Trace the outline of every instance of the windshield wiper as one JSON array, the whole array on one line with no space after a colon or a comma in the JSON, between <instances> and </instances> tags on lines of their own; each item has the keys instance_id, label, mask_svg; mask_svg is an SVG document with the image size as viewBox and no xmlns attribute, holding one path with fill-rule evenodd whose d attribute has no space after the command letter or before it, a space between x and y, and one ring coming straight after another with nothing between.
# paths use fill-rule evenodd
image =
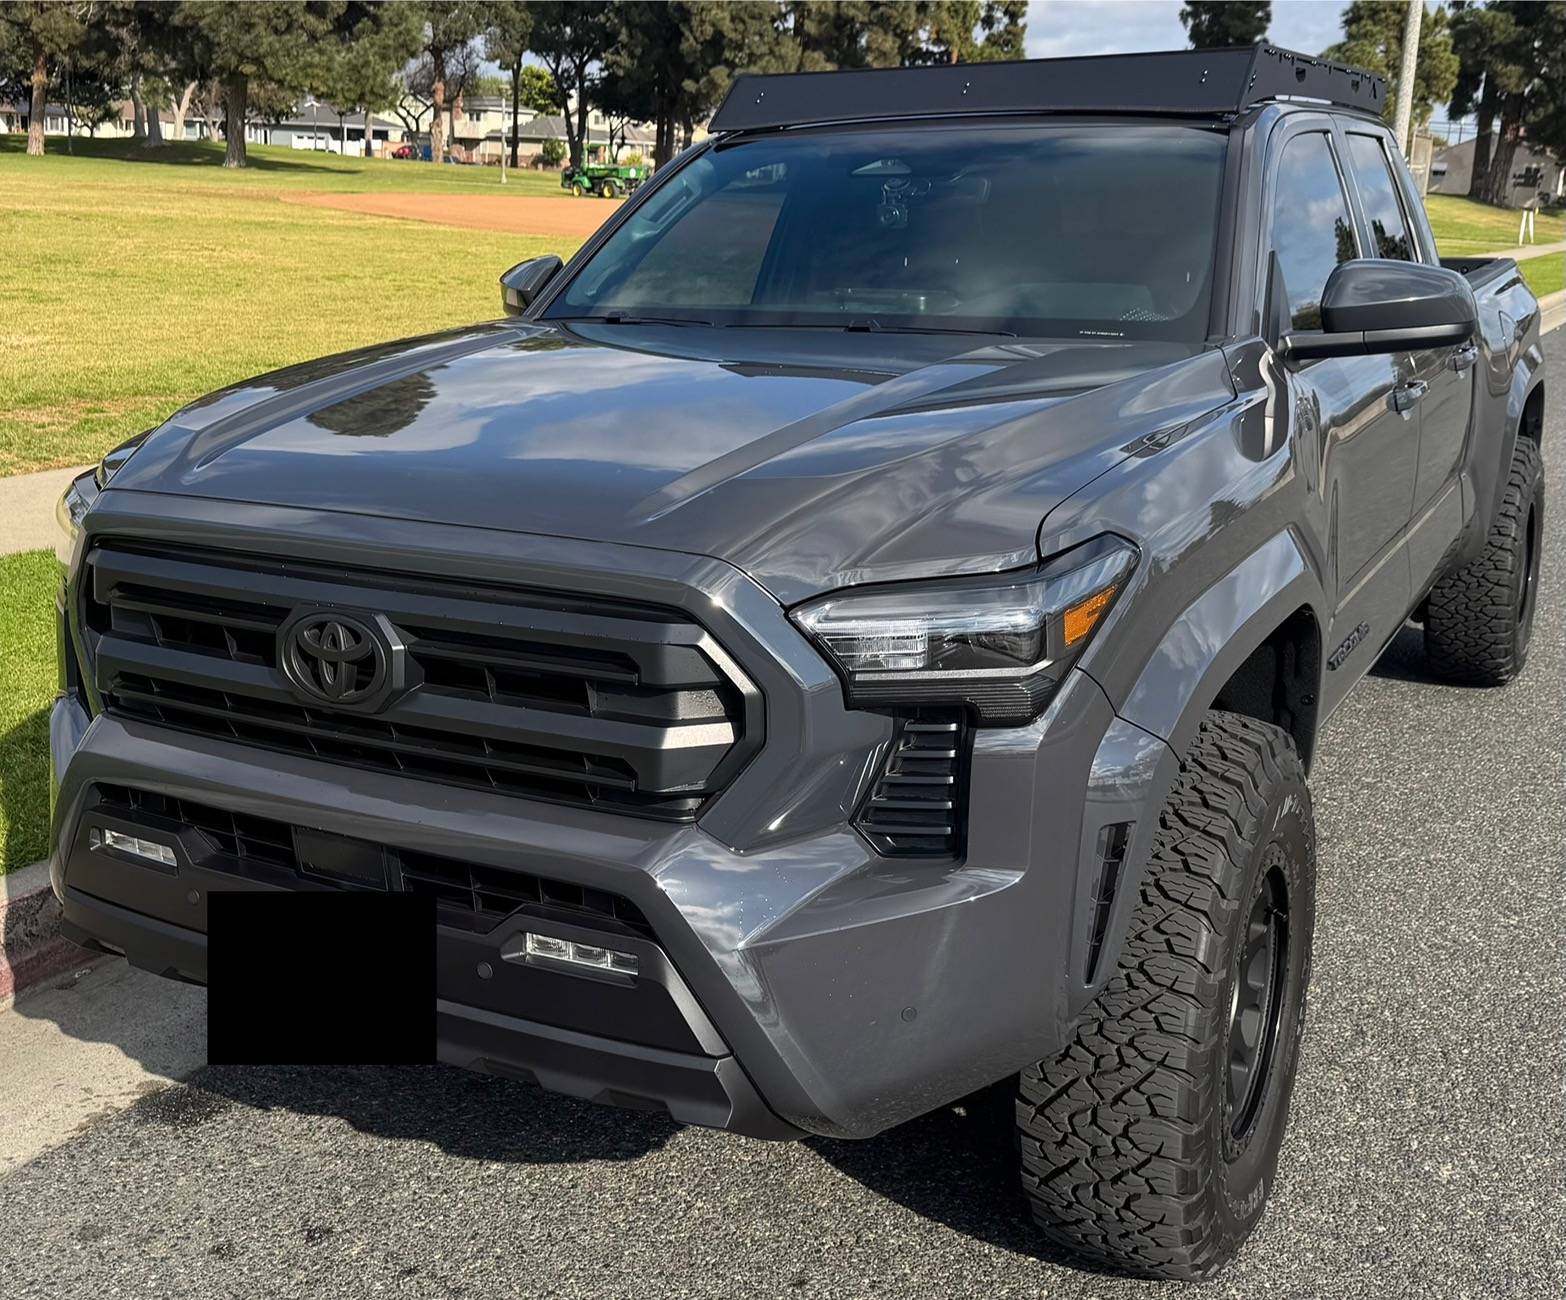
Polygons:
<instances>
[{"instance_id":1,"label":"windshield wiper","mask_svg":"<svg viewBox=\"0 0 1566 1300\"><path fill-rule=\"evenodd\" d=\"M600 315L555 318L570 323L593 323L615 325L649 325L702 326L715 327L715 323L709 320L697 318L681 318L645 315L620 312L611 312Z\"/></svg>"},{"instance_id":2,"label":"windshield wiper","mask_svg":"<svg viewBox=\"0 0 1566 1300\"><path fill-rule=\"evenodd\" d=\"M1018 335L1013 331L1002 329L970 329L930 326L900 325L884 325L875 318L861 318L838 328L846 332L858 332L916 334L955 334L1001 336L1014 338Z\"/></svg>"}]
</instances>

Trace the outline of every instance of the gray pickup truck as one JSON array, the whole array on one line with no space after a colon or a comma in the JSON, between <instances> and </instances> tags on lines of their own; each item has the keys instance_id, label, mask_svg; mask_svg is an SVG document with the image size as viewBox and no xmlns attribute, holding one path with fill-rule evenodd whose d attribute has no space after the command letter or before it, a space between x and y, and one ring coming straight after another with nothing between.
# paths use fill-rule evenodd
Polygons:
<instances>
[{"instance_id":1,"label":"gray pickup truck","mask_svg":"<svg viewBox=\"0 0 1566 1300\"><path fill-rule=\"evenodd\" d=\"M1260 1218L1281 1146L1305 1013L1317 864L1307 773L1325 720L1408 620L1421 624L1432 673L1463 683L1504 684L1524 668L1540 563L1542 382L1538 305L1509 260L1441 261L1370 74L1262 48L738 80L706 139L659 173L572 258L528 261L501 278L506 319L285 369L198 400L76 482L63 502L60 697L53 710L54 882L71 935L159 973L206 978L208 897L219 890L415 891L436 900L439 1059L755 1136L862 1138L997 1085L1013 1088L1022 1189L1045 1235L1104 1267L1164 1278L1210 1276Z\"/></svg>"}]
</instances>

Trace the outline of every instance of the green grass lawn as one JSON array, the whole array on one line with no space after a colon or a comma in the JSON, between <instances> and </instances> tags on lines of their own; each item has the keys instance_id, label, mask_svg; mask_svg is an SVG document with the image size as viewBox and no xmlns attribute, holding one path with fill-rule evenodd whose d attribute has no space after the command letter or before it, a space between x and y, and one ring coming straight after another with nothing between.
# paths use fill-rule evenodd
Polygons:
<instances>
[{"instance_id":1,"label":"green grass lawn","mask_svg":"<svg viewBox=\"0 0 1566 1300\"><path fill-rule=\"evenodd\" d=\"M1511 209L1497 208L1463 197L1430 194L1426 199L1426 208L1441 256L1457 257L1510 248L1516 244L1521 214ZM1558 242L1566 237L1566 217L1536 217L1535 235L1538 243Z\"/></svg>"},{"instance_id":2,"label":"green grass lawn","mask_svg":"<svg viewBox=\"0 0 1566 1300\"><path fill-rule=\"evenodd\" d=\"M1566 290L1566 252L1521 261L1517 264L1535 294L1540 298Z\"/></svg>"},{"instance_id":3,"label":"green grass lawn","mask_svg":"<svg viewBox=\"0 0 1566 1300\"><path fill-rule=\"evenodd\" d=\"M568 197L560 187L558 171L507 170L507 185L501 187L499 167L446 165L385 159L363 159L275 146L249 145L246 169L223 169L224 144L212 141L184 142L150 150L126 140L74 140L74 153L66 153L64 138L49 137L46 155L40 159L25 158L25 135L0 135L0 176L20 175L10 164L70 185L91 181L215 188L230 193L263 193L284 190L317 190L329 192L439 192Z\"/></svg>"},{"instance_id":4,"label":"green grass lawn","mask_svg":"<svg viewBox=\"0 0 1566 1300\"><path fill-rule=\"evenodd\" d=\"M569 255L577 241L560 237L524 237L299 206L282 201L281 191L446 190L456 193L525 191L521 184L499 190L495 169L359 160L257 148L251 170L225 171L217 145L172 146L147 163L122 144L100 144L92 156L27 158L0 136L0 353L0 475L87 462L206 391L276 367L378 341L414 335L499 315L497 276L516 261L548 251ZM189 167L163 162L165 156L190 155Z\"/></svg>"},{"instance_id":5,"label":"green grass lawn","mask_svg":"<svg viewBox=\"0 0 1566 1300\"><path fill-rule=\"evenodd\" d=\"M47 710L56 686L53 619L58 566L52 552L40 551L0 557L0 662L6 665L5 687L0 692L0 875L42 858L47 848L48 790L48 741Z\"/></svg>"}]
</instances>

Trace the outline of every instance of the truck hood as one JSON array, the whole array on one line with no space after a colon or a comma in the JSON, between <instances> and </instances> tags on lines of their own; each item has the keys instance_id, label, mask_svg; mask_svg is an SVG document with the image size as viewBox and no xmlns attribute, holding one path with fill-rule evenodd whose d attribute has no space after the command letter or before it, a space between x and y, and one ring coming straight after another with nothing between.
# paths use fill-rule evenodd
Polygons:
<instances>
[{"instance_id":1,"label":"truck hood","mask_svg":"<svg viewBox=\"0 0 1566 1300\"><path fill-rule=\"evenodd\" d=\"M714 556L742 568L786 603L848 583L1007 567L1032 561L1040 522L1053 506L1126 456L1141 438L1188 422L1234 396L1221 353L1164 343L1012 341L940 336L604 325L556 327L500 322L307 363L222 390L187 407L153 432L113 479L113 487L635 544Z\"/></svg>"}]
</instances>

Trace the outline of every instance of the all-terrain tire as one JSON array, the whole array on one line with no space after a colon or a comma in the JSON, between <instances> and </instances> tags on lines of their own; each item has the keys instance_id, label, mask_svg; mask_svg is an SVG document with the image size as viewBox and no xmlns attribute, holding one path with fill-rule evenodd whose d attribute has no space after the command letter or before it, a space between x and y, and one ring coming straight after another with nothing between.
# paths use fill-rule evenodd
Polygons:
<instances>
[{"instance_id":1,"label":"all-terrain tire","mask_svg":"<svg viewBox=\"0 0 1566 1300\"><path fill-rule=\"evenodd\" d=\"M1054 1243L1098 1265L1137 1276L1188 1279L1212 1276L1233 1256L1260 1218L1281 1145L1303 1026L1314 909L1314 829L1310 797L1299 755L1288 733L1243 716L1214 711L1202 721L1159 817L1151 858L1138 886L1118 965L1060 1053L1022 1072L1017 1110L1024 1189L1038 1224ZM1261 1004L1272 1012L1252 1085L1236 1106L1229 1058L1246 1050L1244 1005ZM1254 953L1257 914L1282 920L1263 964ZM1264 995L1254 989L1259 963L1271 979Z\"/></svg>"},{"instance_id":2,"label":"all-terrain tire","mask_svg":"<svg viewBox=\"0 0 1566 1300\"><path fill-rule=\"evenodd\" d=\"M1531 636L1541 554L1543 503L1542 459L1538 445L1525 435L1518 437L1503 495L1481 554L1467 565L1443 576L1431 591L1427 603L1424 636L1427 657L1433 671L1451 681L1478 685L1502 685L1516 677L1524 666Z\"/></svg>"}]
</instances>

